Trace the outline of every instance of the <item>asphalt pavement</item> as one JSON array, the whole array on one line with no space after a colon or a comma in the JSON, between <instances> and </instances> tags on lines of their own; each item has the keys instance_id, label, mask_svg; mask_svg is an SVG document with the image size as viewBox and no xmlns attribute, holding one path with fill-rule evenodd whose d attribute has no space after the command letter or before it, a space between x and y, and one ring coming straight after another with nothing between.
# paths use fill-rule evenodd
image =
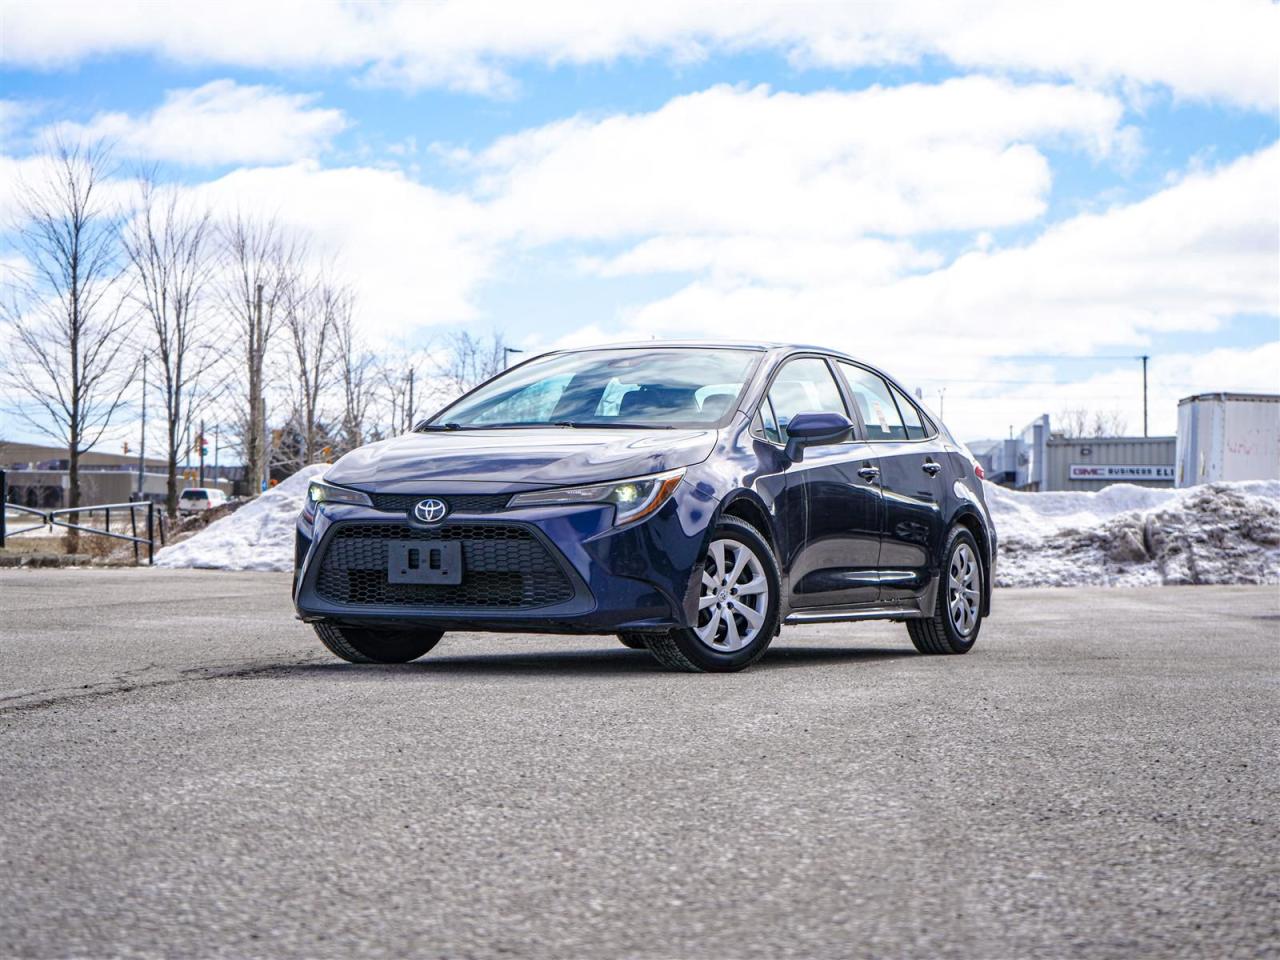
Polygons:
<instances>
[{"instance_id":1,"label":"asphalt pavement","mask_svg":"<svg viewBox=\"0 0 1280 960\"><path fill-rule=\"evenodd\" d=\"M253 957L1233 957L1280 956L1280 776L1277 771L1280 592L1274 587L997 591L995 613L969 656L919 657L899 624L835 624L787 629L759 664L738 675L672 675L611 639L452 634L418 664L360 668L333 660L291 613L286 576L189 571L0 570L0 956Z\"/></svg>"}]
</instances>

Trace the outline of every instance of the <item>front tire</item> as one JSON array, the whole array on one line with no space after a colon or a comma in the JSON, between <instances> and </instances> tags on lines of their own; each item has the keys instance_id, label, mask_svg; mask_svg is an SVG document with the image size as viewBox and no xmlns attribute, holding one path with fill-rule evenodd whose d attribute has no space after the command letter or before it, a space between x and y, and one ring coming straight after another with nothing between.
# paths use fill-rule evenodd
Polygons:
<instances>
[{"instance_id":1,"label":"front tire","mask_svg":"<svg viewBox=\"0 0 1280 960\"><path fill-rule=\"evenodd\" d=\"M920 653L934 655L965 654L974 646L982 624L983 572L975 539L967 529L958 526L952 529L946 540L933 617L905 621L912 643Z\"/></svg>"},{"instance_id":2,"label":"front tire","mask_svg":"<svg viewBox=\"0 0 1280 960\"><path fill-rule=\"evenodd\" d=\"M410 662L429 652L441 639L443 632L436 630L380 630L350 627L341 627L327 623L315 623L313 628L324 646L338 657L352 663L376 663L389 664Z\"/></svg>"},{"instance_id":3,"label":"front tire","mask_svg":"<svg viewBox=\"0 0 1280 960\"><path fill-rule=\"evenodd\" d=\"M731 672L744 669L762 656L778 630L780 578L775 557L767 541L752 525L733 517L724 517L714 530L701 569L701 584L697 624L691 627L647 636L649 651L668 669L687 672Z\"/></svg>"}]
</instances>

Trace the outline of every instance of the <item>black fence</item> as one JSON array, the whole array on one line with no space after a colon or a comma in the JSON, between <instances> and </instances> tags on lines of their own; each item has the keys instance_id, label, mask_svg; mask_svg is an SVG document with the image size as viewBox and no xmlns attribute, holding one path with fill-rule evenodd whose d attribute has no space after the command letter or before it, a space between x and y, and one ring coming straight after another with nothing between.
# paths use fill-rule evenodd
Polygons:
<instances>
[{"instance_id":1,"label":"black fence","mask_svg":"<svg viewBox=\"0 0 1280 960\"><path fill-rule=\"evenodd\" d=\"M157 532L162 546L164 542L163 516L157 524L156 504L149 499L122 503L43 510L8 502L8 488L4 469L0 471L0 550L5 547L6 537L34 530L58 527L89 535L107 537L132 543L135 563L141 562L141 548L145 545L148 565L153 563ZM129 533L114 532L111 528L112 510L118 517L123 513L128 513ZM8 513L37 518L39 522L29 522L23 526L9 527ZM90 522L95 515L103 515L105 530L80 522L85 514ZM140 518L146 535L139 534Z\"/></svg>"}]
</instances>

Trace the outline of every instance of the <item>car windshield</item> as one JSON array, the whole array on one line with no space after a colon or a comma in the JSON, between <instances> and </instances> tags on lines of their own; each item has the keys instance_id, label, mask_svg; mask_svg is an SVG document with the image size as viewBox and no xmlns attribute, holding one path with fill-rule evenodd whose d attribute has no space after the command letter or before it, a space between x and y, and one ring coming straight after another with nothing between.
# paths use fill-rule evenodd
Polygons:
<instances>
[{"instance_id":1,"label":"car windshield","mask_svg":"<svg viewBox=\"0 0 1280 960\"><path fill-rule=\"evenodd\" d=\"M642 427L709 427L723 421L733 409L760 352L743 349L697 348L632 349L578 351L532 360L465 395L419 429L449 429L539 426Z\"/></svg>"}]
</instances>

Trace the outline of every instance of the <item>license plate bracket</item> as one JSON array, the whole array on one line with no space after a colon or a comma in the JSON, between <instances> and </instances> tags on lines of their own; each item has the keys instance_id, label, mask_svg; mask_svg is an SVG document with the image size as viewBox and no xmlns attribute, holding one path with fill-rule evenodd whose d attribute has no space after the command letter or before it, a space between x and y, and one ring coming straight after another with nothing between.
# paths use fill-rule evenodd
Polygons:
<instances>
[{"instance_id":1,"label":"license plate bracket","mask_svg":"<svg viewBox=\"0 0 1280 960\"><path fill-rule=\"evenodd\" d=\"M457 541L412 540L408 541L389 541L388 546L388 560L387 579L390 584L433 584L456 585L462 582L463 569L461 543Z\"/></svg>"}]
</instances>

